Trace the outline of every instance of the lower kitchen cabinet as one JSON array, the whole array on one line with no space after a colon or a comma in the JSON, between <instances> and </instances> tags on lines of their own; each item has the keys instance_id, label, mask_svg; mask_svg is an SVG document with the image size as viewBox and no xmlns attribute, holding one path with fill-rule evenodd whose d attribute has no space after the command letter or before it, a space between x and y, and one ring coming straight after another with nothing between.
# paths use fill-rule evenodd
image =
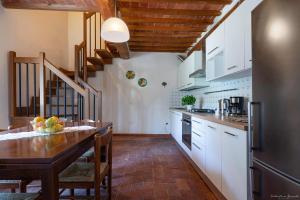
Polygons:
<instances>
[{"instance_id":1,"label":"lower kitchen cabinet","mask_svg":"<svg viewBox=\"0 0 300 200\"><path fill-rule=\"evenodd\" d=\"M173 138L177 141L177 143L181 145L182 141L181 142L182 132L181 134L182 130L182 121L181 123L182 117L182 113L174 111L170 111L171 123L171 134Z\"/></svg>"},{"instance_id":2,"label":"lower kitchen cabinet","mask_svg":"<svg viewBox=\"0 0 300 200\"><path fill-rule=\"evenodd\" d=\"M192 117L192 146L191 151L181 142L181 117L183 116L176 112L171 114L172 134L176 141L186 152L198 167L208 178L227 200L247 200L247 135L246 131L237 129L194 117Z\"/></svg>"},{"instance_id":3,"label":"lower kitchen cabinet","mask_svg":"<svg viewBox=\"0 0 300 200\"><path fill-rule=\"evenodd\" d=\"M192 118L192 144L191 157L194 162L201 170L201 171L205 173L206 169L205 160L205 151L206 145L205 136L206 134L204 130L203 131L204 122L202 121L200 121L194 118Z\"/></svg>"},{"instance_id":4,"label":"lower kitchen cabinet","mask_svg":"<svg viewBox=\"0 0 300 200\"><path fill-rule=\"evenodd\" d=\"M222 155L222 194L229 200L247 200L247 135L244 131L224 126L221 126L222 142L222 151L221 149Z\"/></svg>"},{"instance_id":5,"label":"lower kitchen cabinet","mask_svg":"<svg viewBox=\"0 0 300 200\"><path fill-rule=\"evenodd\" d=\"M206 174L213 184L217 187L220 192L221 190L221 177L222 179L221 172L221 134L218 125L214 123L208 122L207 122L205 127L204 129L206 132L206 153L205 157L206 163Z\"/></svg>"},{"instance_id":6,"label":"lower kitchen cabinet","mask_svg":"<svg viewBox=\"0 0 300 200\"><path fill-rule=\"evenodd\" d=\"M201 170L201 171L205 173L206 169L205 171L205 146L202 145L195 142L192 142L192 144L191 157L194 162Z\"/></svg>"}]
</instances>

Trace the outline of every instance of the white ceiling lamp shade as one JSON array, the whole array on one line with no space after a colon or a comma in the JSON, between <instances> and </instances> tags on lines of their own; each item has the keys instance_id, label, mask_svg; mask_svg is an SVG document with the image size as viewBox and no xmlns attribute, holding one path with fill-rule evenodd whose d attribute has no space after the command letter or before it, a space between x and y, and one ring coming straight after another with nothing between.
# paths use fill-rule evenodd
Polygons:
<instances>
[{"instance_id":1,"label":"white ceiling lamp shade","mask_svg":"<svg viewBox=\"0 0 300 200\"><path fill-rule=\"evenodd\" d=\"M130 39L130 36L128 28L126 24L122 19L115 17L111 17L104 21L101 28L101 37L105 40L109 42L117 43L121 43L126 42Z\"/></svg>"}]
</instances>

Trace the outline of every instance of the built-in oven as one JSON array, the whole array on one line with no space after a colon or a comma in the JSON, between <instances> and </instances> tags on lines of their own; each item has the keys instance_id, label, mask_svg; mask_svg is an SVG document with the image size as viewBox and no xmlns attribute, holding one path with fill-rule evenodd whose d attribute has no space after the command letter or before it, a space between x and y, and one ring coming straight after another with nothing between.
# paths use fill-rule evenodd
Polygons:
<instances>
[{"instance_id":1,"label":"built-in oven","mask_svg":"<svg viewBox=\"0 0 300 200\"><path fill-rule=\"evenodd\" d=\"M191 121L191 116L186 114L183 114L182 117L182 141L190 150L191 148L191 128L192 130Z\"/></svg>"}]
</instances>

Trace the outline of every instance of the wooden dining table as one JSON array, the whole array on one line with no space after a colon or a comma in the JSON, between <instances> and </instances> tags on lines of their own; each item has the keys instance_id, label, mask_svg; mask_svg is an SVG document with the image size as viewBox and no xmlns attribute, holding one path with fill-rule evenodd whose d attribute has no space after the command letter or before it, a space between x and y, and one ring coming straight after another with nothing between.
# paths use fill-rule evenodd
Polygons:
<instances>
[{"instance_id":1,"label":"wooden dining table","mask_svg":"<svg viewBox=\"0 0 300 200\"><path fill-rule=\"evenodd\" d=\"M41 179L42 197L43 200L55 200L59 198L58 174L94 145L94 135L100 133L104 133L108 128L112 126L112 123L107 122L68 122L65 127L84 126L92 126L96 129L57 133L59 134L47 134L38 136L15 139L5 140L0 141L0 179L11 180L34 180ZM27 132L32 130L32 126L28 126L3 132L0 134Z\"/></svg>"}]
</instances>

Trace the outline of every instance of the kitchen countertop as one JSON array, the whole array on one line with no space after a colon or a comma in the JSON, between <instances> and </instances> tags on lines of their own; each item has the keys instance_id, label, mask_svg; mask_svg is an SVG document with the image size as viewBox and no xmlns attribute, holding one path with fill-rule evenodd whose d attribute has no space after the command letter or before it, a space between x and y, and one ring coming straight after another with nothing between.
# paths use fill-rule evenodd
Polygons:
<instances>
[{"instance_id":1,"label":"kitchen countertop","mask_svg":"<svg viewBox=\"0 0 300 200\"><path fill-rule=\"evenodd\" d=\"M171 111L175 111L190 115L197 118L209 121L216 123L234 128L235 128L246 131L248 130L248 125L247 123L239 122L234 121L225 116L216 116L215 114L205 113L196 113L188 112L184 109L172 108L170 108Z\"/></svg>"}]
</instances>

